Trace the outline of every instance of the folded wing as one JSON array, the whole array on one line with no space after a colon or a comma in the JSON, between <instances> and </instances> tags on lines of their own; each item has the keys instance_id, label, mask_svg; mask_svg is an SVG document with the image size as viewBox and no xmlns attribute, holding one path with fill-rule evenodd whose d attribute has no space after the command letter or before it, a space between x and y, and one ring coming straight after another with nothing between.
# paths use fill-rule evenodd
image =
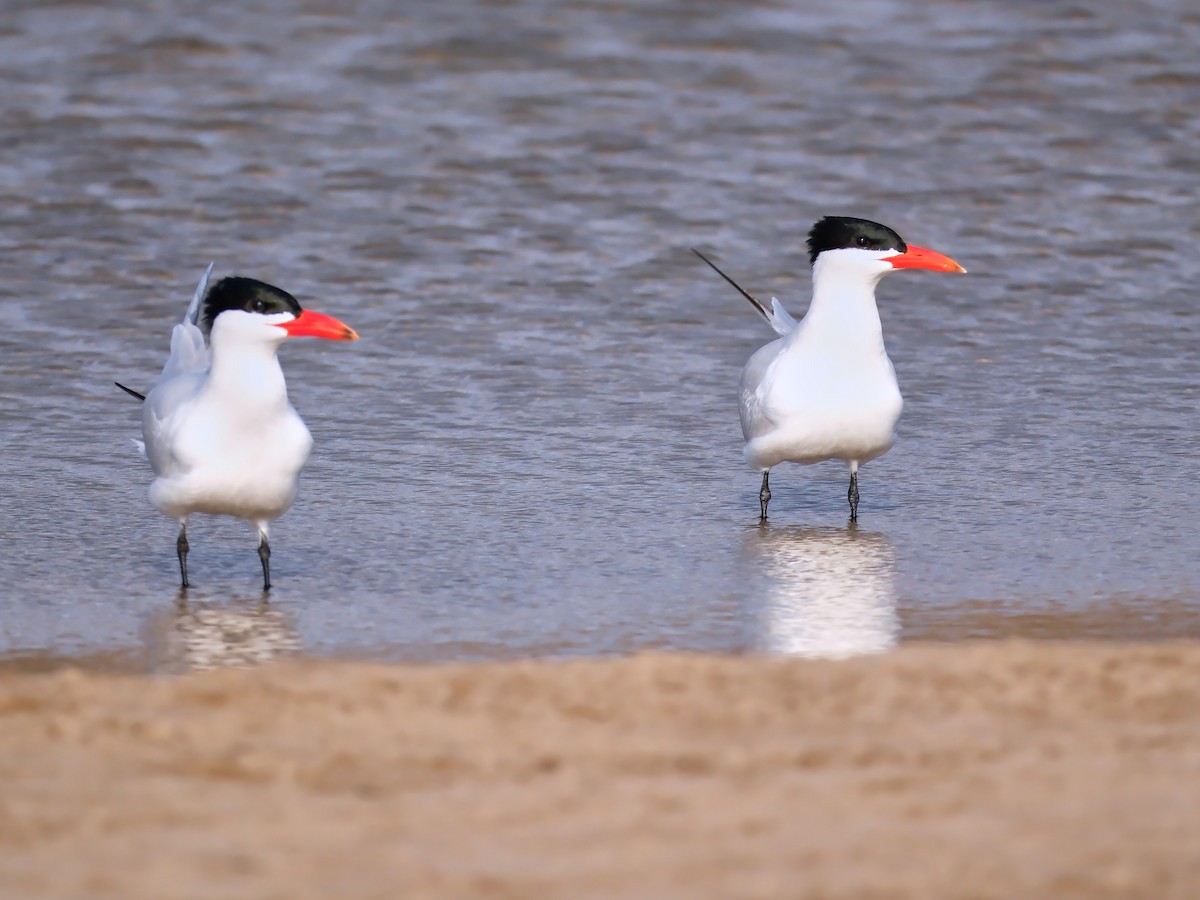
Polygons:
<instances>
[{"instance_id":1,"label":"folded wing","mask_svg":"<svg viewBox=\"0 0 1200 900\"><path fill-rule=\"evenodd\" d=\"M195 397L209 367L210 357L208 344L197 323L201 304L214 266L210 262L199 282L183 319L172 330L170 354L157 383L146 397L143 414L144 451L157 475L169 474L186 468L186 461L175 459L170 447L174 446L173 433L183 419L180 413Z\"/></svg>"},{"instance_id":2,"label":"folded wing","mask_svg":"<svg viewBox=\"0 0 1200 900\"><path fill-rule=\"evenodd\" d=\"M209 365L209 350L204 336L197 323L200 305L207 290L208 283L214 264L210 262L199 282L182 321L173 328L171 340L171 351L159 380L159 385L179 375L206 371Z\"/></svg>"}]
</instances>

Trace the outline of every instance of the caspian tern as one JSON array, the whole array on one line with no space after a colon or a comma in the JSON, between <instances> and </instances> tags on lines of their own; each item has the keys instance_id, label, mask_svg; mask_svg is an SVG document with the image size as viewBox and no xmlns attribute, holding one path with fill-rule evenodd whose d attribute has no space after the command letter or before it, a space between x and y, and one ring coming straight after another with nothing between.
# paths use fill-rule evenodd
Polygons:
<instances>
[{"instance_id":1,"label":"caspian tern","mask_svg":"<svg viewBox=\"0 0 1200 900\"><path fill-rule=\"evenodd\" d=\"M257 529L264 590L270 589L268 524L286 511L295 498L299 473L313 445L308 429L290 403L276 351L286 338L306 336L336 340L357 340L357 333L331 316L303 309L292 295L272 285L245 277L226 277L207 290L212 264L208 265L182 321L173 328L170 354L158 382L143 400L143 448L156 476L148 492L155 507L181 523L176 545L183 588L188 587L186 522L191 513L227 515L249 520ZM136 397L139 393L118 385Z\"/></svg>"},{"instance_id":2,"label":"caspian tern","mask_svg":"<svg viewBox=\"0 0 1200 900\"><path fill-rule=\"evenodd\" d=\"M752 303L780 337L756 351L744 367L740 383L740 412L747 464L762 471L759 521L767 520L770 468L784 461L809 464L831 459L845 460L850 470L850 522L857 522L859 467L890 449L903 402L885 346L875 296L875 286L884 275L896 269L923 269L964 274L964 267L941 253L907 244L894 230L869 220L830 215L815 223L806 238L812 267L813 295L806 315L798 323L774 297L769 310L698 251L694 252Z\"/></svg>"}]
</instances>

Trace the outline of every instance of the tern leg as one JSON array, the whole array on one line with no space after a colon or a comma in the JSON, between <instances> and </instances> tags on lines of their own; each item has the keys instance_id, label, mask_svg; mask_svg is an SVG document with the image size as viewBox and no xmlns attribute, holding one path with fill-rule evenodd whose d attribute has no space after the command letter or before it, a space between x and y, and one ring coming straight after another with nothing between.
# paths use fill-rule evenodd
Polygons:
<instances>
[{"instance_id":1,"label":"tern leg","mask_svg":"<svg viewBox=\"0 0 1200 900\"><path fill-rule=\"evenodd\" d=\"M179 533L177 539L177 554L180 567L181 577L181 587L186 589L189 585L186 557L189 550L189 544L186 537L186 520L181 520Z\"/></svg>"},{"instance_id":2,"label":"tern leg","mask_svg":"<svg viewBox=\"0 0 1200 900\"><path fill-rule=\"evenodd\" d=\"M266 525L259 525L259 535L258 554L262 565L264 582L263 587L264 592L269 591L271 585L269 567L270 549L267 537Z\"/></svg>"},{"instance_id":3,"label":"tern leg","mask_svg":"<svg viewBox=\"0 0 1200 900\"><path fill-rule=\"evenodd\" d=\"M768 483L769 475L769 469L763 471L763 478L759 494L760 506L760 521L765 521L767 518L767 510L769 502L772 496Z\"/></svg>"},{"instance_id":4,"label":"tern leg","mask_svg":"<svg viewBox=\"0 0 1200 900\"><path fill-rule=\"evenodd\" d=\"M860 497L858 487L858 467L857 463L851 463L851 474L849 490L847 495L851 510L850 515L850 523L857 523L857 510Z\"/></svg>"}]
</instances>

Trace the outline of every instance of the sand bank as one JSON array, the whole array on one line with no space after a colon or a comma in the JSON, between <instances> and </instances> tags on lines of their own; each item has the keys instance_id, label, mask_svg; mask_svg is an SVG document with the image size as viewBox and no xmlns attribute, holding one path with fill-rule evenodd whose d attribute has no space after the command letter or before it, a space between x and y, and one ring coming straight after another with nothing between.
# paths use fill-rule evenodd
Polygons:
<instances>
[{"instance_id":1,"label":"sand bank","mask_svg":"<svg viewBox=\"0 0 1200 900\"><path fill-rule=\"evenodd\" d=\"M699 897L1200 897L1200 644L1113 645L1001 643L906 647L892 654L840 662L657 655L617 660L420 666L300 662L163 679L60 671L0 674L0 895L29 898L312 897L694 898Z\"/></svg>"}]
</instances>

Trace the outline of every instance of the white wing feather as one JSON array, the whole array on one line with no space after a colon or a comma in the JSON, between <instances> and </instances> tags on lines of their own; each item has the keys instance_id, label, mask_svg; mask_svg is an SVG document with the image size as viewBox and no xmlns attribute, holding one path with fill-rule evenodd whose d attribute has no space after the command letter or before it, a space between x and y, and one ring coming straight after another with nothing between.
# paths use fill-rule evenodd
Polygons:
<instances>
[{"instance_id":1,"label":"white wing feather","mask_svg":"<svg viewBox=\"0 0 1200 900\"><path fill-rule=\"evenodd\" d=\"M178 375L206 371L209 364L209 356L208 347L203 334L197 324L200 304L206 291L213 264L210 262L198 285L182 321L173 328L170 353L159 380L160 385L169 379Z\"/></svg>"},{"instance_id":2,"label":"white wing feather","mask_svg":"<svg viewBox=\"0 0 1200 900\"><path fill-rule=\"evenodd\" d=\"M766 402L767 391L766 386L771 380L770 374L784 347L783 340L776 340L760 348L748 361L743 370L740 385L740 410L743 435L747 441L771 432L777 427L777 421L772 418ZM795 331L800 323L783 306L777 298L771 297L771 312L765 314L767 322L778 335L785 337Z\"/></svg>"},{"instance_id":3,"label":"white wing feather","mask_svg":"<svg viewBox=\"0 0 1200 900\"><path fill-rule=\"evenodd\" d=\"M215 262L210 262L206 270L197 286L184 318L183 321L198 324L198 318L199 308L207 289L208 282Z\"/></svg>"},{"instance_id":4,"label":"white wing feather","mask_svg":"<svg viewBox=\"0 0 1200 900\"><path fill-rule=\"evenodd\" d=\"M796 327L798 323L787 311L776 297L772 297L772 309L767 319L774 331L779 335L784 336L792 332Z\"/></svg>"},{"instance_id":5,"label":"white wing feather","mask_svg":"<svg viewBox=\"0 0 1200 900\"><path fill-rule=\"evenodd\" d=\"M211 262L201 278L183 319L172 330L170 354L157 383L147 396L143 407L143 450L156 474L163 475L186 467L184 462L175 458L170 449L173 443L173 431L183 419L175 414L193 399L209 367L209 347L197 323L201 301L204 297L213 267Z\"/></svg>"}]
</instances>

